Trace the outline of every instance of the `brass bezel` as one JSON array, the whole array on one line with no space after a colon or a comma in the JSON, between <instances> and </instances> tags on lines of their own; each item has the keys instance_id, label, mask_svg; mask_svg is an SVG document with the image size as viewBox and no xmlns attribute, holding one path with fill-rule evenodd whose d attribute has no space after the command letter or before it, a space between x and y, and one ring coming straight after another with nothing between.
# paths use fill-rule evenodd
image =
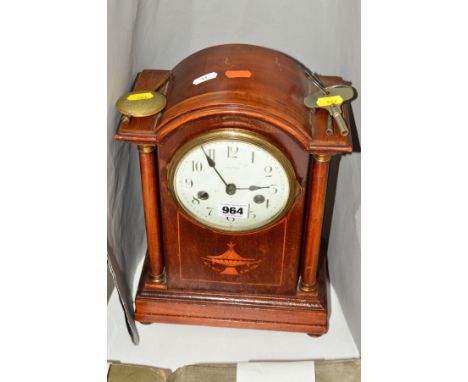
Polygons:
<instances>
[{"instance_id":1,"label":"brass bezel","mask_svg":"<svg viewBox=\"0 0 468 382\"><path fill-rule=\"evenodd\" d=\"M282 151L277 146L262 135L251 131L237 128L225 128L204 133L190 140L181 146L176 152L168 165L167 182L169 192L179 208L183 213L204 227L208 228L215 231L234 234L241 233L249 233L258 231L267 227L273 225L283 218L289 211L296 197L300 194L301 188L296 176L294 168L290 161ZM233 230L220 228L217 226L210 225L202 221L184 206L175 192L174 178L177 166L182 159L195 147L207 142L224 139L243 141L257 146L269 152L283 167L287 176L290 190L287 202L283 208L278 212L274 218L263 225L247 230Z\"/></svg>"}]
</instances>

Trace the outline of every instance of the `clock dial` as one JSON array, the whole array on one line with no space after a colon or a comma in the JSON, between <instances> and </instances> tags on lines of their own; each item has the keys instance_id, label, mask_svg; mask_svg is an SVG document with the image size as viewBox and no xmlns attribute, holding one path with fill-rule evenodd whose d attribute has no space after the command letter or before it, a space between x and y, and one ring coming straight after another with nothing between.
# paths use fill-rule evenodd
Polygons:
<instances>
[{"instance_id":1,"label":"clock dial","mask_svg":"<svg viewBox=\"0 0 468 382\"><path fill-rule=\"evenodd\" d=\"M170 166L169 177L169 184L178 204L185 213L204 225L217 230L236 232L252 231L273 223L283 216L291 204L294 195L295 181L293 168L289 161L280 150L260 136L245 131L221 130L197 138L180 149Z\"/></svg>"}]
</instances>

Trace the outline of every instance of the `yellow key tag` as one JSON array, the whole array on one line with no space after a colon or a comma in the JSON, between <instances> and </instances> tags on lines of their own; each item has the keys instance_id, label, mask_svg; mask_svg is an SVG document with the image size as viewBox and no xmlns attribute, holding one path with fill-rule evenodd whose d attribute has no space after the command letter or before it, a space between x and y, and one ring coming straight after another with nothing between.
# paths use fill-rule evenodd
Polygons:
<instances>
[{"instance_id":1,"label":"yellow key tag","mask_svg":"<svg viewBox=\"0 0 468 382\"><path fill-rule=\"evenodd\" d=\"M117 101L116 106L117 110L122 114L131 117L144 117L153 115L159 113L166 105L166 98L161 93L150 91L136 91L123 96Z\"/></svg>"},{"instance_id":2,"label":"yellow key tag","mask_svg":"<svg viewBox=\"0 0 468 382\"><path fill-rule=\"evenodd\" d=\"M343 103L343 99L341 96L337 95L335 96L322 97L318 98L316 102L317 106L321 107L333 105L340 105Z\"/></svg>"},{"instance_id":3,"label":"yellow key tag","mask_svg":"<svg viewBox=\"0 0 468 382\"><path fill-rule=\"evenodd\" d=\"M154 97L154 95L150 92L147 92L143 93L138 93L129 95L127 98L128 101L134 101L150 99Z\"/></svg>"}]
</instances>

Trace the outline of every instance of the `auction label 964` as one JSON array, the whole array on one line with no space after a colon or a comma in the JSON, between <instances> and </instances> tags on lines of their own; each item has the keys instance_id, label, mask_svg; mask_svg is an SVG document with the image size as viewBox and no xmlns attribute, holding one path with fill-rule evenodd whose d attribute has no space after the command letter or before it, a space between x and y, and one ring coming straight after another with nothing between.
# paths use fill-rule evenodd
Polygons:
<instances>
[{"instance_id":1,"label":"auction label 964","mask_svg":"<svg viewBox=\"0 0 468 382\"><path fill-rule=\"evenodd\" d=\"M248 204L244 205L240 205L227 203L218 202L218 208L217 212L218 216L232 217L237 218L246 218L248 215L248 209L249 205Z\"/></svg>"}]
</instances>

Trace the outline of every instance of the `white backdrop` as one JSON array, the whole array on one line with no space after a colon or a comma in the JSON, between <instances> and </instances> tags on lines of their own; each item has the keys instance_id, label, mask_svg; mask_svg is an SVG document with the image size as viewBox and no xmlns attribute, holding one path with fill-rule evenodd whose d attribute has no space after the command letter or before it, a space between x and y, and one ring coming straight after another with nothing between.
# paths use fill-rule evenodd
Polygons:
<instances>
[{"instance_id":1,"label":"white backdrop","mask_svg":"<svg viewBox=\"0 0 468 382\"><path fill-rule=\"evenodd\" d=\"M191 53L210 46L227 43L247 43L276 49L296 58L312 70L321 74L338 75L352 82L359 94L360 85L360 0L243 0L231 1L209 0L108 0L108 186L109 258L116 274L122 274L119 288L124 305L131 313L134 290L131 286L137 265L145 254L144 223L141 204L138 161L136 150L125 143L112 141L118 118L114 105L119 96L130 88L135 75L143 69L170 69ZM340 159L328 253L331 281L338 297L356 345L360 348L360 159L359 152ZM360 97L352 103L357 132L360 136ZM134 341L138 334L133 330Z\"/></svg>"}]
</instances>

